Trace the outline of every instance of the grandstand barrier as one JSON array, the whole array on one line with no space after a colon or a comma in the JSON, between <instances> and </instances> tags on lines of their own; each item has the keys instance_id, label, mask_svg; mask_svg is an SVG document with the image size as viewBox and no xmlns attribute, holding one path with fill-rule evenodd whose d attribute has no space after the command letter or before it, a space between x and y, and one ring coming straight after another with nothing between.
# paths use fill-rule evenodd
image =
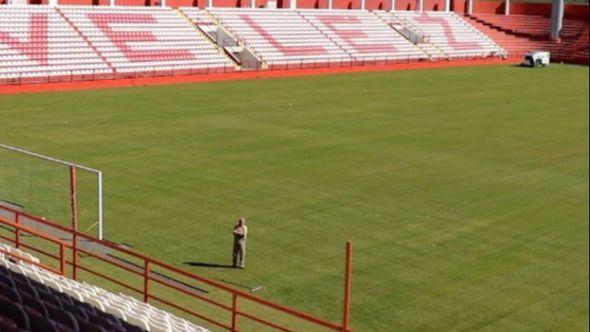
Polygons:
<instances>
[{"instance_id":1,"label":"grandstand barrier","mask_svg":"<svg viewBox=\"0 0 590 332\"><path fill-rule=\"evenodd\" d=\"M239 327L239 323L246 320L263 326L267 329L282 331L294 331L292 327L263 318L245 310L239 309L239 304L247 302L276 313L285 315L289 320L309 324L317 328L335 331L351 331L349 324L350 316L350 300L352 261L352 246L349 241L346 246L346 256L342 323L338 324L295 309L289 308L186 271L120 246L114 243L98 239L36 216L0 205L0 227L13 236L0 235L2 239L11 243L17 248L25 248L43 256L51 258L56 261L59 268L55 268L45 263L32 263L46 270L65 276L70 268L73 280L79 279L77 271L82 271L138 294L145 303L156 302L222 329L232 331L245 331ZM77 258L83 255L117 270L117 273L125 272L140 278L142 285L132 285L127 281L106 274ZM209 317L190 308L196 302L212 306L229 314L226 320ZM213 289L229 296L229 303L209 297L194 290L197 283ZM36 239L40 239L59 246L59 254L52 253L38 245L23 243L23 234ZM190 305L180 304L151 290L156 286L162 287L166 294L176 292L191 299ZM57 239L36 229L53 229L55 234L67 234L72 241ZM128 259L117 260L115 255L122 255ZM106 249L112 253L108 255L102 254ZM26 257L14 257L30 262ZM188 280L190 285L186 282L180 282L174 280ZM131 263L131 258L139 263ZM170 278L174 275L177 279Z\"/></svg>"},{"instance_id":2,"label":"grandstand barrier","mask_svg":"<svg viewBox=\"0 0 590 332\"><path fill-rule=\"evenodd\" d=\"M36 77L26 77L20 76L9 79L0 80L0 85L44 84L65 82L88 81L167 77L190 75L204 75L215 74L236 73L233 67L226 67L215 71L210 68L200 69L180 69L160 70L155 68L141 72L118 74L117 73L111 74L100 73L81 75L70 73L69 75ZM269 62L267 69L263 69L258 65L252 64L250 69L244 71L282 71L306 69L315 69L338 68L361 67L405 64L427 62L477 61L482 59L482 55L478 54L474 54L470 56L458 56L450 59L442 58L435 58L428 60L409 57L402 59L398 58L392 59L335 60L323 61L313 61L313 62L297 60L274 62ZM567 50L551 50L551 61L577 64L584 65L589 65L586 59L578 59ZM529 51L510 51L503 57L513 59L523 57ZM498 56L489 56L489 58Z\"/></svg>"},{"instance_id":3,"label":"grandstand barrier","mask_svg":"<svg viewBox=\"0 0 590 332\"><path fill-rule=\"evenodd\" d=\"M125 73L110 73L74 74L72 70L70 74L57 76L48 75L39 77L29 77L25 75L21 75L8 79L0 79L0 85L11 85L44 84L68 82L110 80L164 77L169 77L189 75L198 75L221 74L238 73L233 67L226 67L215 69L211 68L195 69L174 69L164 70L153 68L141 72ZM294 60L273 62L269 62L266 69L261 68L259 63L248 64L248 69L242 71L283 71L305 69L313 69L362 67L403 64L426 62L473 61L477 61L486 58L480 54L476 53L472 55L467 55L454 57L450 59L441 58L425 59L417 59L412 57L383 59L384 58L354 60L350 59L333 59L322 61L312 61ZM487 56L490 58L499 56ZM512 57L515 54L508 54Z\"/></svg>"},{"instance_id":4,"label":"grandstand barrier","mask_svg":"<svg viewBox=\"0 0 590 332\"><path fill-rule=\"evenodd\" d=\"M346 11L294 10L275 11L211 9L209 13L212 17L200 18L204 13L186 10L185 17L167 9L131 8L68 7L51 9L38 6L23 7L3 6L7 14L2 16L8 32L0 32L1 42L10 45L2 54L7 60L0 81L1 85L147 78L194 75L270 69L279 70L385 65L430 60L437 61L479 59L494 56L505 56L504 50L486 35L456 14L436 11L421 14L405 11L391 13L376 11L374 16L368 11ZM410 23L429 35L429 44L418 48L392 30L391 25L396 22ZM241 62L242 58L230 60L228 48L235 44L256 53L259 62ZM206 32L196 33L202 24L209 26L218 24L218 30L232 31L232 43L216 40ZM147 33L128 30L112 32L107 24L118 20L127 24L140 23L154 32ZM516 20L519 28L534 32L543 30L547 22L546 18L535 16L542 26ZM560 53L560 44L548 45L561 61L576 61L575 57ZM22 42L13 37L12 33L22 34L43 41L39 43ZM143 43L131 50L127 43L137 41ZM202 53L208 57L200 60L193 56ZM12 21L19 23L16 29L11 26ZM498 19L511 19L499 14ZM24 45L33 49L23 51ZM292 25L282 24L292 20ZM214 22L215 15L220 22ZM31 65L36 61L40 66ZM56 49L60 52L47 52Z\"/></svg>"},{"instance_id":5,"label":"grandstand barrier","mask_svg":"<svg viewBox=\"0 0 590 332\"><path fill-rule=\"evenodd\" d=\"M29 257L16 254L0 247L0 253L5 255L16 261L23 261L29 264L46 269L51 272L61 275L65 275L66 265L65 249L68 244L65 242L51 237L31 228L19 224L19 215L16 215L16 222L14 223L6 221L0 218L0 224L8 228L13 227L14 239L9 238L4 235L0 235L0 238L14 243L15 248L19 249L21 247L35 251L39 250L26 244L21 244L20 237L22 232L32 235L53 244L58 245L59 251L59 256L52 254L46 253L47 256L56 259L59 263L59 270L42 264L38 261Z\"/></svg>"},{"instance_id":6,"label":"grandstand barrier","mask_svg":"<svg viewBox=\"0 0 590 332\"><path fill-rule=\"evenodd\" d=\"M115 73L111 74L99 73L81 75L72 73L60 76L28 77L19 76L15 78L0 80L0 85L11 85L44 84L65 82L88 81L111 80L144 78L167 77L190 75L202 75L215 74L236 73L233 67L226 67L215 71L210 68L200 69L180 69L160 70L155 68L141 72L119 74ZM428 60L408 57L404 59L397 58L393 59L335 60L325 61L295 61L269 62L267 69L262 69L259 65L253 64L250 69L244 71L282 71L306 69L315 69L360 67L405 64L425 62L477 61L482 59L481 55L475 54L471 56L459 56L451 59L439 58L435 58ZM551 53L551 62L563 62L584 65L588 65L587 59L576 59L572 53L566 50L557 51L553 50ZM511 51L506 54L505 58L518 58L523 57L528 51Z\"/></svg>"},{"instance_id":7,"label":"grandstand barrier","mask_svg":"<svg viewBox=\"0 0 590 332\"><path fill-rule=\"evenodd\" d=\"M200 69L174 68L164 70L157 67L147 68L140 72L122 73L105 73L98 71L93 71L87 74L76 74L74 70L69 71L69 74L56 76L50 75L32 77L27 76L27 72L22 72L14 77L5 79L0 79L0 85L46 84L51 83L85 81L110 80L142 78L157 77L168 77L184 75L204 75L236 72L234 67L227 67L213 68L209 67Z\"/></svg>"}]
</instances>

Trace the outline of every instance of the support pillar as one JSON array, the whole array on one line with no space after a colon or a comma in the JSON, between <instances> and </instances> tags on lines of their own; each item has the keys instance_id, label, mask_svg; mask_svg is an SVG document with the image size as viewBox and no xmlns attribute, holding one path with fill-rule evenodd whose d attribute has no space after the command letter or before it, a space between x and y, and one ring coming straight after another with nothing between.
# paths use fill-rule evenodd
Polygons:
<instances>
[{"instance_id":1,"label":"support pillar","mask_svg":"<svg viewBox=\"0 0 590 332\"><path fill-rule=\"evenodd\" d=\"M331 10L333 9L333 0L328 0L328 9Z\"/></svg>"},{"instance_id":2,"label":"support pillar","mask_svg":"<svg viewBox=\"0 0 590 332\"><path fill-rule=\"evenodd\" d=\"M564 9L564 0L553 0L551 18L551 25L550 36L553 41L560 41L560 33L562 29L563 25Z\"/></svg>"},{"instance_id":3,"label":"support pillar","mask_svg":"<svg viewBox=\"0 0 590 332\"><path fill-rule=\"evenodd\" d=\"M290 0L290 9L294 9L293 10L297 8L297 0ZM254 1L256 0L251 0Z\"/></svg>"},{"instance_id":4,"label":"support pillar","mask_svg":"<svg viewBox=\"0 0 590 332\"><path fill-rule=\"evenodd\" d=\"M71 165L69 169L70 179L70 198L71 218L72 240L72 279L77 281L77 260L78 256L77 249L78 218L77 197L77 191L76 168L74 165Z\"/></svg>"},{"instance_id":5,"label":"support pillar","mask_svg":"<svg viewBox=\"0 0 590 332\"><path fill-rule=\"evenodd\" d=\"M423 0L418 0L418 6L417 10L420 12L423 12Z\"/></svg>"},{"instance_id":6,"label":"support pillar","mask_svg":"<svg viewBox=\"0 0 590 332\"><path fill-rule=\"evenodd\" d=\"M350 314L351 294L352 280L351 282L352 272L352 243L347 240L345 250L345 272L344 289L343 306L342 327L342 331L346 332L350 332Z\"/></svg>"},{"instance_id":7,"label":"support pillar","mask_svg":"<svg viewBox=\"0 0 590 332\"><path fill-rule=\"evenodd\" d=\"M510 15L510 0L505 0L504 7L504 14L506 15Z\"/></svg>"},{"instance_id":8,"label":"support pillar","mask_svg":"<svg viewBox=\"0 0 590 332\"><path fill-rule=\"evenodd\" d=\"M72 230L76 231L78 230L77 195L77 188L76 171L76 167L72 165L69 169L70 181L70 198L71 220L71 226Z\"/></svg>"},{"instance_id":9,"label":"support pillar","mask_svg":"<svg viewBox=\"0 0 590 332\"><path fill-rule=\"evenodd\" d=\"M366 0L361 0L361 10L365 10L366 4Z\"/></svg>"},{"instance_id":10,"label":"support pillar","mask_svg":"<svg viewBox=\"0 0 590 332\"><path fill-rule=\"evenodd\" d=\"M395 10L395 0L390 0L390 12L394 12Z\"/></svg>"},{"instance_id":11,"label":"support pillar","mask_svg":"<svg viewBox=\"0 0 590 332\"><path fill-rule=\"evenodd\" d=\"M445 0L445 12L449 12L450 10L450 0Z\"/></svg>"},{"instance_id":12,"label":"support pillar","mask_svg":"<svg viewBox=\"0 0 590 332\"><path fill-rule=\"evenodd\" d=\"M467 13L468 15L472 15L473 11L473 1L475 0L467 0Z\"/></svg>"}]
</instances>

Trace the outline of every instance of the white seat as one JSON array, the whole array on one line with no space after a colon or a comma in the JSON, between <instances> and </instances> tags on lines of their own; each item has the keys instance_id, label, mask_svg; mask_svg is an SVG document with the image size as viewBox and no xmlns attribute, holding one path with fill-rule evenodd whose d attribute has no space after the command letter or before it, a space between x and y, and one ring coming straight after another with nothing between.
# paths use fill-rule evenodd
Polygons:
<instances>
[{"instance_id":1,"label":"white seat","mask_svg":"<svg viewBox=\"0 0 590 332\"><path fill-rule=\"evenodd\" d=\"M123 319L129 323L140 327L148 331L187 331L206 332L207 330L178 317L129 296L111 293L101 288L83 282L79 282L51 272L40 267L22 262L13 263L4 257L0 257L0 265L4 266L12 271L26 276L58 291L69 295L82 302L88 303L97 309ZM18 249L0 242L0 249L13 252L20 257L31 255ZM38 259L32 256L33 259Z\"/></svg>"}]
</instances>

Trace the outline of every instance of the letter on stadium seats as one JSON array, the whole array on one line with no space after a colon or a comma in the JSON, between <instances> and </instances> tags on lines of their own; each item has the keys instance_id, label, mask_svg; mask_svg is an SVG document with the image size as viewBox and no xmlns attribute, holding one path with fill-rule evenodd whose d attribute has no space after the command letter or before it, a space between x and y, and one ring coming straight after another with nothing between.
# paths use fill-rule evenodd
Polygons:
<instances>
[{"instance_id":1,"label":"letter on stadium seats","mask_svg":"<svg viewBox=\"0 0 590 332\"><path fill-rule=\"evenodd\" d=\"M452 48L459 49L479 49L483 46L477 42L461 42L456 40L455 35L452 29L447 20L443 17L428 16L427 14L423 13L424 14L413 19L422 24L436 24L440 25L449 44Z\"/></svg>"},{"instance_id":2,"label":"letter on stadium seats","mask_svg":"<svg viewBox=\"0 0 590 332\"><path fill-rule=\"evenodd\" d=\"M277 40L268 32L251 18L250 16L246 15L240 15L240 18L245 22L261 36L270 44L287 57L292 56L319 55L326 54L326 50L320 46L286 46L281 43Z\"/></svg>"},{"instance_id":3,"label":"letter on stadium seats","mask_svg":"<svg viewBox=\"0 0 590 332\"><path fill-rule=\"evenodd\" d=\"M187 60L194 59L194 55L187 49L181 49L135 50L131 48L130 43L144 42L149 43L158 41L155 35L150 32L138 30L133 31L129 30L117 30L113 29L112 25L116 24L117 28L122 24L134 25L143 24L158 24L157 20L151 15L147 14L94 14L88 14L89 19L96 25L123 54L130 62L166 61L177 60Z\"/></svg>"},{"instance_id":4,"label":"letter on stadium seats","mask_svg":"<svg viewBox=\"0 0 590 332\"><path fill-rule=\"evenodd\" d=\"M359 53L372 53L395 52L396 48L392 45L382 44L359 44L358 42L363 39L367 39L370 37L363 32L358 30L358 26L362 24L362 23L357 17L348 15L320 15L316 17L320 21ZM336 24L341 25L349 25L351 29L342 29L335 26Z\"/></svg>"},{"instance_id":5,"label":"letter on stadium seats","mask_svg":"<svg viewBox=\"0 0 590 332\"><path fill-rule=\"evenodd\" d=\"M29 34L28 41L22 41L16 38L12 37L6 32L0 31L0 43L8 45L8 47L16 50L23 55L42 66L48 66L48 15L45 13L34 13L36 14L31 14L29 24Z\"/></svg>"}]
</instances>

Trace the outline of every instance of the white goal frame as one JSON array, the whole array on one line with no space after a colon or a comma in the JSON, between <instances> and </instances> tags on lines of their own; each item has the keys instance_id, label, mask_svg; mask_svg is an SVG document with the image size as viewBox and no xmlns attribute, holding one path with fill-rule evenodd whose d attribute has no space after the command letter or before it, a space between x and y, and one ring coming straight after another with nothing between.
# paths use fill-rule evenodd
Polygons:
<instances>
[{"instance_id":1,"label":"white goal frame","mask_svg":"<svg viewBox=\"0 0 590 332\"><path fill-rule=\"evenodd\" d=\"M104 236L103 227L103 173L99 170L89 167L62 160L37 153L23 149L7 145L0 143L0 149L2 149L18 153L49 162L69 167L70 173L70 188L72 215L72 228L77 231L77 214L76 181L75 169L80 169L97 175L97 212L98 238L102 241Z\"/></svg>"}]
</instances>

